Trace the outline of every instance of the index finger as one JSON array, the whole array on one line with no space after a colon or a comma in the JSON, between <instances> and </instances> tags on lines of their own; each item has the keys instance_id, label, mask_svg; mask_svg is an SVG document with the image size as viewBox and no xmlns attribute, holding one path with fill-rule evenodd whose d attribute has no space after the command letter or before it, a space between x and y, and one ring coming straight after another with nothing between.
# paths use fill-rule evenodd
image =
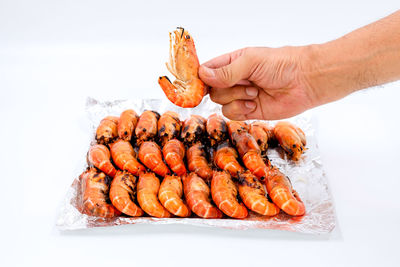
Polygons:
<instances>
[{"instance_id":1,"label":"index finger","mask_svg":"<svg viewBox=\"0 0 400 267\"><path fill-rule=\"evenodd\" d=\"M203 66L214 69L231 64L234 60L241 56L243 52L243 49L241 49L225 54L222 55L212 59L202 64Z\"/></svg>"}]
</instances>

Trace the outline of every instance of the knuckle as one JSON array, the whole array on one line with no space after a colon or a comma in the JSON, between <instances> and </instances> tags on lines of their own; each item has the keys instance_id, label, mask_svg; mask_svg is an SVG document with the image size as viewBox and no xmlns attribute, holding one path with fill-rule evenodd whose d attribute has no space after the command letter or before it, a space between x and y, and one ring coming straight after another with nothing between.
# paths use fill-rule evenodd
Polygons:
<instances>
[{"instance_id":1,"label":"knuckle","mask_svg":"<svg viewBox=\"0 0 400 267\"><path fill-rule=\"evenodd\" d=\"M232 73L231 69L225 66L221 68L220 67L219 76L220 80L222 81L224 85L229 86L232 79Z\"/></svg>"}]
</instances>

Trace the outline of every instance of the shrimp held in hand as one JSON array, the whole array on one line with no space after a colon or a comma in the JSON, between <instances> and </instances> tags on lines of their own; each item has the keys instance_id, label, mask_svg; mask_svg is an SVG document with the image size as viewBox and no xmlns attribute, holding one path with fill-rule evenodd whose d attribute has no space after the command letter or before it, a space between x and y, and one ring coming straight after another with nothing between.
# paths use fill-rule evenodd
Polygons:
<instances>
[{"instance_id":1,"label":"shrimp held in hand","mask_svg":"<svg viewBox=\"0 0 400 267\"><path fill-rule=\"evenodd\" d=\"M215 219L222 218L223 215L221 211L216 208L211 202L210 197L210 190L204 180L194 173L190 173L184 177L183 181L184 187L184 192L187 204L194 213L200 217L208 219Z\"/></svg>"},{"instance_id":2,"label":"shrimp held in hand","mask_svg":"<svg viewBox=\"0 0 400 267\"><path fill-rule=\"evenodd\" d=\"M91 146L88 153L88 159L89 163L93 165L102 171L106 174L112 177L114 177L115 176L117 171L112 164L110 160L110 153L109 149L105 146L103 145L98 144Z\"/></svg>"},{"instance_id":3,"label":"shrimp held in hand","mask_svg":"<svg viewBox=\"0 0 400 267\"><path fill-rule=\"evenodd\" d=\"M193 108L200 104L203 97L206 93L206 85L199 79L198 72L199 66L200 66L193 39L189 33L182 28L178 27L173 33L170 33L170 49L169 62L166 63L168 70L177 78L172 84L166 75L159 78L158 82L169 100L178 106L185 108Z\"/></svg>"},{"instance_id":4,"label":"shrimp held in hand","mask_svg":"<svg viewBox=\"0 0 400 267\"><path fill-rule=\"evenodd\" d=\"M151 216L161 218L167 218L172 216L161 204L158 199L158 194L160 186L160 182L153 172L142 172L139 176L139 180L137 186L137 196L138 202L140 206L145 212Z\"/></svg>"},{"instance_id":5,"label":"shrimp held in hand","mask_svg":"<svg viewBox=\"0 0 400 267\"><path fill-rule=\"evenodd\" d=\"M164 177L162 182L158 193L158 197L163 206L171 213L177 216L182 217L187 217L191 214L190 210L182 200L183 190L182 182L179 176L172 175L168 175Z\"/></svg>"},{"instance_id":6,"label":"shrimp held in hand","mask_svg":"<svg viewBox=\"0 0 400 267\"><path fill-rule=\"evenodd\" d=\"M239 194L245 205L251 210L262 215L273 216L279 213L280 209L266 197L266 193L262 183L258 181L258 180L250 171L246 171L246 172L239 174L239 182L238 184Z\"/></svg>"},{"instance_id":7,"label":"shrimp held in hand","mask_svg":"<svg viewBox=\"0 0 400 267\"><path fill-rule=\"evenodd\" d=\"M280 172L278 168L273 167L269 173L266 183L266 187L269 195L274 203L286 213L293 216L300 216L305 214L305 206L301 199L296 191L292 189L292 186L290 181L284 174Z\"/></svg>"},{"instance_id":8,"label":"shrimp held in hand","mask_svg":"<svg viewBox=\"0 0 400 267\"><path fill-rule=\"evenodd\" d=\"M219 209L229 217L241 219L242 218L246 218L248 214L247 210L243 203L239 203L237 198L238 192L237 188L235 184L232 180L228 172L222 171L223 172L214 171L214 172L211 184L211 191L212 197Z\"/></svg>"},{"instance_id":9,"label":"shrimp held in hand","mask_svg":"<svg viewBox=\"0 0 400 267\"><path fill-rule=\"evenodd\" d=\"M137 206L134 202L135 197L136 193L135 189L136 183L136 177L128 172L124 171L124 172L119 171L116 175L111 184L110 191L109 196L110 194L110 199L112 203L118 210L127 215L136 217L143 215L143 210Z\"/></svg>"},{"instance_id":10,"label":"shrimp held in hand","mask_svg":"<svg viewBox=\"0 0 400 267\"><path fill-rule=\"evenodd\" d=\"M83 208L82 212L90 216L96 216L100 217L109 218L114 217L120 215L120 212L112 205L108 203L108 198L109 186L111 178L103 173L94 168L90 168L80 175L81 190L83 197Z\"/></svg>"}]
</instances>

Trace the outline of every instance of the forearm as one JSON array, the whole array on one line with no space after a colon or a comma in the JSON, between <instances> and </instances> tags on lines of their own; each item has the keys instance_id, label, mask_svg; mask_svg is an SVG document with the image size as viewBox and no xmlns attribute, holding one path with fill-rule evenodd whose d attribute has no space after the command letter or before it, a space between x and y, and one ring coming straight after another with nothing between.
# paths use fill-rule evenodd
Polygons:
<instances>
[{"instance_id":1,"label":"forearm","mask_svg":"<svg viewBox=\"0 0 400 267\"><path fill-rule=\"evenodd\" d=\"M393 81L400 79L400 11L397 12L376 22L354 31L336 40L323 44L309 46L309 69L306 68L306 79L315 97L316 106L317 105L329 102L339 99L355 91L365 88Z\"/></svg>"}]
</instances>

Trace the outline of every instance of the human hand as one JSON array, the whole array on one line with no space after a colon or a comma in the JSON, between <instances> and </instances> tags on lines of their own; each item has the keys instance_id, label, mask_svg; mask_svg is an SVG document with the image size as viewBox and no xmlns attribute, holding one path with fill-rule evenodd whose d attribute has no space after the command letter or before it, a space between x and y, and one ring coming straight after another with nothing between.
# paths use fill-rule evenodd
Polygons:
<instances>
[{"instance_id":1,"label":"human hand","mask_svg":"<svg viewBox=\"0 0 400 267\"><path fill-rule=\"evenodd\" d=\"M317 105L318 101L307 80L306 74L309 68L306 47L285 47L279 48L253 47L238 50L215 58L200 66L199 75L204 82L211 87L209 91L211 100L222 105L222 111L225 116L233 120L263 119L270 120L288 118Z\"/></svg>"}]
</instances>

